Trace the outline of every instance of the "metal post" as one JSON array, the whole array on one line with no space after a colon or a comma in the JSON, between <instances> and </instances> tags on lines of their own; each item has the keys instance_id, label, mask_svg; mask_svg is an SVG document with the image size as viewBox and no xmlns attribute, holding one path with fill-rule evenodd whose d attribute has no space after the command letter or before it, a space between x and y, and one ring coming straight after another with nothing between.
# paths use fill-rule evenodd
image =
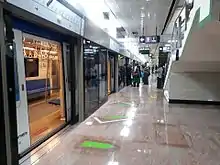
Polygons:
<instances>
[{"instance_id":1,"label":"metal post","mask_svg":"<svg viewBox=\"0 0 220 165\"><path fill-rule=\"evenodd\" d=\"M182 37L181 26L182 18L181 15L178 19L178 37L179 47L178 48L182 47Z\"/></svg>"},{"instance_id":2,"label":"metal post","mask_svg":"<svg viewBox=\"0 0 220 165\"><path fill-rule=\"evenodd\" d=\"M119 72L118 67L118 55L116 55L115 58L115 90L117 93L119 89L118 88L118 70Z\"/></svg>"},{"instance_id":3,"label":"metal post","mask_svg":"<svg viewBox=\"0 0 220 165\"><path fill-rule=\"evenodd\" d=\"M75 56L79 57L77 59L77 63L78 63L77 67L75 71L78 72L77 82L78 84L78 96L75 97L78 97L79 111L79 122L81 122L85 119L84 112L85 114L84 109L84 104L85 106L84 97L84 86L85 88L84 83L84 59L83 55L84 57L83 50L83 40L82 38L78 40L77 45L77 46L79 50L78 49L78 54Z\"/></svg>"}]
</instances>

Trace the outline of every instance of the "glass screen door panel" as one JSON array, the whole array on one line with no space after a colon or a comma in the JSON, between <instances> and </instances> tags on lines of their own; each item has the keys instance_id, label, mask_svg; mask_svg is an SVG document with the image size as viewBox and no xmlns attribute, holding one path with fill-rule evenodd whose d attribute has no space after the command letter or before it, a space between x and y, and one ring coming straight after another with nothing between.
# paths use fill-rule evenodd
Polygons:
<instances>
[{"instance_id":1,"label":"glass screen door panel","mask_svg":"<svg viewBox=\"0 0 220 165\"><path fill-rule=\"evenodd\" d=\"M108 95L110 95L112 91L111 90L111 66L110 59L108 59L107 67L108 81Z\"/></svg>"},{"instance_id":2,"label":"glass screen door panel","mask_svg":"<svg viewBox=\"0 0 220 165\"><path fill-rule=\"evenodd\" d=\"M102 103L105 99L106 101L106 99L108 95L108 83L107 78L108 80L107 75L108 77L107 73L108 75L107 66L107 50L103 48L100 48L99 53L99 67L98 71L99 75L99 103L103 104Z\"/></svg>"},{"instance_id":3,"label":"glass screen door panel","mask_svg":"<svg viewBox=\"0 0 220 165\"><path fill-rule=\"evenodd\" d=\"M16 75L18 79L17 86L19 90L19 92L16 92L17 120L18 140L18 147L19 153L23 152L24 151L28 148L30 147L30 140L29 121L28 113L27 94L26 88L25 73L24 60L23 51L22 36L22 32L18 30L14 30L15 40L14 38L16 57L17 67L17 71Z\"/></svg>"},{"instance_id":4,"label":"glass screen door panel","mask_svg":"<svg viewBox=\"0 0 220 165\"><path fill-rule=\"evenodd\" d=\"M23 48L23 67L25 68L25 72L24 77L26 86L23 88L26 92L26 103L28 107L29 127L30 131L31 143L32 144L42 140L46 136L66 123L64 103L65 103L64 96L64 85L62 53L62 47L61 43L51 40L28 34L24 33L22 34Z\"/></svg>"},{"instance_id":5,"label":"glass screen door panel","mask_svg":"<svg viewBox=\"0 0 220 165\"><path fill-rule=\"evenodd\" d=\"M91 44L85 44L84 47L84 78L85 96L85 117L87 117L91 115L97 109L99 105L99 78L98 74L99 66L99 56L97 51L91 51Z\"/></svg>"}]
</instances>

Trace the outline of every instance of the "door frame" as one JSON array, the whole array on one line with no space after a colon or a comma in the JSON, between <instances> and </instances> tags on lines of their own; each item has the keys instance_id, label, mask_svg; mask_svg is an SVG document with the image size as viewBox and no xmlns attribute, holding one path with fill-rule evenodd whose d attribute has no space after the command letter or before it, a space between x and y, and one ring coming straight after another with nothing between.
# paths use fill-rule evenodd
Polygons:
<instances>
[{"instance_id":1,"label":"door frame","mask_svg":"<svg viewBox=\"0 0 220 165\"><path fill-rule=\"evenodd\" d=\"M64 105L65 111L65 118L67 123L71 121L71 111L72 107L71 100L72 99L71 96L72 96L71 93L71 75L69 75L70 71L69 72L70 66L68 62L70 59L69 60L70 53L70 49L68 51L67 48L68 47L70 48L70 44L65 42L63 42L62 45L62 58L63 68L64 84L64 93L65 107Z\"/></svg>"},{"instance_id":2,"label":"door frame","mask_svg":"<svg viewBox=\"0 0 220 165\"><path fill-rule=\"evenodd\" d=\"M13 29L14 34L15 38L14 37L16 56L16 62L18 74L18 82L19 90L20 100L16 100L17 121L18 137L18 144L20 144L20 146L18 146L19 152L20 153L24 152L25 150L31 146L31 142L29 115L28 111L29 111L28 105L27 102L26 81L25 80L25 68L23 51L23 44L22 42L23 34L21 30ZM22 116L22 119L19 118Z\"/></svg>"},{"instance_id":3,"label":"door frame","mask_svg":"<svg viewBox=\"0 0 220 165\"><path fill-rule=\"evenodd\" d=\"M15 71L14 65L15 63L14 51L14 46L13 41L14 37L10 18L10 14L6 12L3 8L4 3L0 2L0 36L2 36L0 39L0 76L0 82L1 82L0 86L2 93L0 93L0 98L1 106L0 113L3 115L0 115L1 121L1 130L3 131L0 136L2 146L1 149L2 152L1 157L1 163L8 165L13 165L18 164L18 149L17 136L16 105L16 100L15 95L16 95L14 71Z\"/></svg>"},{"instance_id":4,"label":"door frame","mask_svg":"<svg viewBox=\"0 0 220 165\"><path fill-rule=\"evenodd\" d=\"M66 88L65 77L67 73L65 72L64 53L64 48L62 44L64 42L56 41L54 42L59 42L59 43L61 46L61 57L62 61L63 83L63 92L64 98L63 96L64 101L65 119L66 119L64 124L63 124L59 127L55 129L39 140L34 143L29 145L29 147L28 147L19 154L19 158L22 158L34 149L43 143L51 137L53 136L64 128L69 124L74 124L78 121L75 120L77 120L75 116L75 82L72 80L75 80L75 78L72 78L71 81L71 90L72 88L71 95L71 112L72 112L68 120L67 119L67 111L66 106L67 108L66 95ZM74 70L75 64L73 67L72 64L70 70L74 71L71 73L72 77L75 77L75 68ZM44 39L48 41L49 40L54 41L54 40L42 37L43 36L34 35L33 36ZM16 30L20 32L23 37L23 34L32 35L28 32L22 32L22 30ZM66 44L75 45L74 43L72 44L73 40L71 40L66 42L68 43ZM73 54L71 54L70 57L73 56L73 61L74 59L75 53ZM29 121L28 124L28 130L30 131ZM22 43L22 40L21 41Z\"/></svg>"}]
</instances>

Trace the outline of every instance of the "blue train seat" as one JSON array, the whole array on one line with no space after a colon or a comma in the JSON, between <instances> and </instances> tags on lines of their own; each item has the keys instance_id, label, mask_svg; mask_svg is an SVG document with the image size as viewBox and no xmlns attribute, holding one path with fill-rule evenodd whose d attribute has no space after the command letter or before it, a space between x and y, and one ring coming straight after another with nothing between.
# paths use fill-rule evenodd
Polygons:
<instances>
[{"instance_id":1,"label":"blue train seat","mask_svg":"<svg viewBox=\"0 0 220 165\"><path fill-rule=\"evenodd\" d=\"M50 82L48 78L47 82L46 81L46 79L38 79L36 80L27 80L26 83L26 87L27 91L28 99L34 99L42 96L45 95L45 90L49 91L50 89ZM46 87L46 83L47 83L47 89Z\"/></svg>"}]
</instances>

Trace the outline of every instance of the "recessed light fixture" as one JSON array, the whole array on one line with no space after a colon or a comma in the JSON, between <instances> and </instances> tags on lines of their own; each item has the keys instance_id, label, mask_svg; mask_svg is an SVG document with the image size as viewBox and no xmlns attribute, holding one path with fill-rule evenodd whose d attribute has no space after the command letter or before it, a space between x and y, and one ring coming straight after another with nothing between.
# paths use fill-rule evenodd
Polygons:
<instances>
[{"instance_id":1,"label":"recessed light fixture","mask_svg":"<svg viewBox=\"0 0 220 165\"><path fill-rule=\"evenodd\" d=\"M145 17L145 13L142 12L141 14L141 18L144 18Z\"/></svg>"},{"instance_id":2,"label":"recessed light fixture","mask_svg":"<svg viewBox=\"0 0 220 165\"><path fill-rule=\"evenodd\" d=\"M151 0L146 0L146 2L149 2Z\"/></svg>"},{"instance_id":3,"label":"recessed light fixture","mask_svg":"<svg viewBox=\"0 0 220 165\"><path fill-rule=\"evenodd\" d=\"M144 10L144 5L142 8L141 6L141 10Z\"/></svg>"},{"instance_id":4,"label":"recessed light fixture","mask_svg":"<svg viewBox=\"0 0 220 165\"><path fill-rule=\"evenodd\" d=\"M148 18L150 18L150 13L148 11Z\"/></svg>"}]
</instances>

